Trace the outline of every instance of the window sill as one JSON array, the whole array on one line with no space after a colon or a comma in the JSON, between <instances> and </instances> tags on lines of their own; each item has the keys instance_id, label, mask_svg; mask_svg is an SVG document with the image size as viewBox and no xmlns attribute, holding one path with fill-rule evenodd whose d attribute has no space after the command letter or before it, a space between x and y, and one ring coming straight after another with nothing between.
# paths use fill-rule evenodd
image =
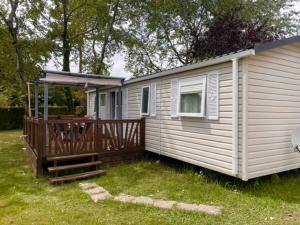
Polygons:
<instances>
[{"instance_id":1,"label":"window sill","mask_svg":"<svg viewBox=\"0 0 300 225\"><path fill-rule=\"evenodd\" d=\"M179 113L178 116L181 117L193 117L200 118L204 118L204 115L201 113Z\"/></svg>"}]
</instances>

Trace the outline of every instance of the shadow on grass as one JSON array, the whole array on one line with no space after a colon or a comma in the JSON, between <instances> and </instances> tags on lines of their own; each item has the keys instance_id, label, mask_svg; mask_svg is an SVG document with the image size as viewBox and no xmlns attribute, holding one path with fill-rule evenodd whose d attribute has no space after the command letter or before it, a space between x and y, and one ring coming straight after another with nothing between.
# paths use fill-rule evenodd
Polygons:
<instances>
[{"instance_id":1,"label":"shadow on grass","mask_svg":"<svg viewBox=\"0 0 300 225\"><path fill-rule=\"evenodd\" d=\"M300 194L299 190L300 186L300 169L293 170L272 175L261 177L247 181L243 181L240 179L209 170L204 168L186 163L178 160L163 156L148 152L145 155L145 160L153 161L154 162L159 160L161 164L163 164L174 169L178 171L182 171L186 170L198 174L196 173L202 174L208 183L214 183L219 185L229 190L235 190L239 192L258 197L263 197L275 199L290 203L300 203Z\"/></svg>"}]
</instances>

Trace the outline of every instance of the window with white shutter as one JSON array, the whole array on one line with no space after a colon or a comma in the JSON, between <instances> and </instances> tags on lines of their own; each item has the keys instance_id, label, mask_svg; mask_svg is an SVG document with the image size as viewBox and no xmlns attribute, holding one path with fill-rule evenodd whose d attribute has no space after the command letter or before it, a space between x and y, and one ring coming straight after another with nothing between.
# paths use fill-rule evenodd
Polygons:
<instances>
[{"instance_id":1,"label":"window with white shutter","mask_svg":"<svg viewBox=\"0 0 300 225\"><path fill-rule=\"evenodd\" d=\"M151 100L150 109L150 116L156 116L156 83L151 83L150 88L151 95L150 100Z\"/></svg>"},{"instance_id":2,"label":"window with white shutter","mask_svg":"<svg viewBox=\"0 0 300 225\"><path fill-rule=\"evenodd\" d=\"M178 114L179 116L192 117L204 117L205 113L206 87L206 76L197 76L199 77L195 77L180 79L179 82L179 95L177 104Z\"/></svg>"},{"instance_id":3,"label":"window with white shutter","mask_svg":"<svg viewBox=\"0 0 300 225\"><path fill-rule=\"evenodd\" d=\"M219 76L218 71L212 71L214 72L210 72L207 76L207 107L206 109L207 119L212 120L218 120L219 118Z\"/></svg>"},{"instance_id":4,"label":"window with white shutter","mask_svg":"<svg viewBox=\"0 0 300 225\"><path fill-rule=\"evenodd\" d=\"M123 88L122 91L122 117L123 119L127 119L128 117L128 88Z\"/></svg>"},{"instance_id":5,"label":"window with white shutter","mask_svg":"<svg viewBox=\"0 0 300 225\"><path fill-rule=\"evenodd\" d=\"M178 116L178 112L177 108L178 106L177 101L178 103L178 83L179 85L178 79L172 79L171 82L171 108L170 106L171 110L171 117L176 118Z\"/></svg>"}]
</instances>

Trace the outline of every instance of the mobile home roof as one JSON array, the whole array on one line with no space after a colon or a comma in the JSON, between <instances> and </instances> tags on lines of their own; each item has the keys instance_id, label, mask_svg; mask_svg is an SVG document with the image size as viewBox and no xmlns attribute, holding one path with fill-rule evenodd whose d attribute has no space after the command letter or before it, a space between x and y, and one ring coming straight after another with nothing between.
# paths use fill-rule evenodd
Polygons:
<instances>
[{"instance_id":1,"label":"mobile home roof","mask_svg":"<svg viewBox=\"0 0 300 225\"><path fill-rule=\"evenodd\" d=\"M151 79L178 73L191 70L200 68L217 64L226 62L236 58L241 59L239 58L244 58L249 56L254 55L257 53L265 51L282 46L294 43L300 42L300 36L294 36L292 37L283 39L271 42L260 44L254 45L256 46L252 49L246 50L228 54L202 61L194 64L186 65L183 66L170 69L157 73L149 75L142 76L138 78L135 78L125 81L124 84L128 84Z\"/></svg>"}]
</instances>

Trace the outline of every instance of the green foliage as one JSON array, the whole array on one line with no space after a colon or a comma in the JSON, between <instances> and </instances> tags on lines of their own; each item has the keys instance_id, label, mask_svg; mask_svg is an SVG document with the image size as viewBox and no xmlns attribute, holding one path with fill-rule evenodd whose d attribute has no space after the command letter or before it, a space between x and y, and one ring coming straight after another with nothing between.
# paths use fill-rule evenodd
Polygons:
<instances>
[{"instance_id":1,"label":"green foliage","mask_svg":"<svg viewBox=\"0 0 300 225\"><path fill-rule=\"evenodd\" d=\"M136 3L135 8L141 16L131 19L131 25L128 29L133 41L128 44L127 68L136 76L158 72L165 69L196 62L203 59L230 52L251 47L257 42L262 42L280 38L295 34L298 26L292 18L296 14L292 9L293 4L297 2L296 0L280 0L276 1L264 0L253 1L249 0L170 0L166 1L162 0L148 0Z\"/></svg>"},{"instance_id":2,"label":"green foliage","mask_svg":"<svg viewBox=\"0 0 300 225\"><path fill-rule=\"evenodd\" d=\"M82 116L86 115L86 107L84 106L76 106L75 113L77 115L82 117Z\"/></svg>"},{"instance_id":3,"label":"green foliage","mask_svg":"<svg viewBox=\"0 0 300 225\"><path fill-rule=\"evenodd\" d=\"M23 127L23 120L25 113L25 109L23 108L0 108L0 130L6 130L19 129ZM67 107L49 107L48 110L49 115L64 115L72 113L67 110ZM39 108L39 112L43 112L44 108Z\"/></svg>"},{"instance_id":4,"label":"green foliage","mask_svg":"<svg viewBox=\"0 0 300 225\"><path fill-rule=\"evenodd\" d=\"M279 183L280 182L280 178L278 174L273 174L271 177L271 182L274 183Z\"/></svg>"},{"instance_id":5,"label":"green foliage","mask_svg":"<svg viewBox=\"0 0 300 225\"><path fill-rule=\"evenodd\" d=\"M4 130L19 129L23 127L24 109L25 108L0 108L0 119L1 117L0 126L0 130Z\"/></svg>"}]
</instances>

